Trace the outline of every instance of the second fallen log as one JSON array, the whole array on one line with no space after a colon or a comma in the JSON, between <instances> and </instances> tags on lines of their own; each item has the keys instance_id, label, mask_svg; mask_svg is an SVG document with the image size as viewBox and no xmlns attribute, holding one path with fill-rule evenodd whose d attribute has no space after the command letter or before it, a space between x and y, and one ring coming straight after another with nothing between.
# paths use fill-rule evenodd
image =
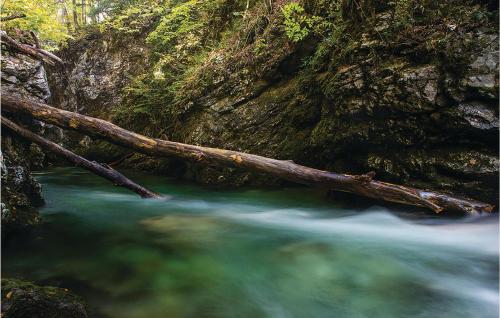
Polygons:
<instances>
[{"instance_id":1,"label":"second fallen log","mask_svg":"<svg viewBox=\"0 0 500 318\"><path fill-rule=\"evenodd\" d=\"M127 178L117 171L109 167L100 164L96 162L85 159L64 148L59 145L39 136L28 130L19 126L10 120L4 117L1 117L1 124L22 137L35 143L47 150L72 162L75 166L79 166L92 172L114 183L115 185L123 187L135 192L144 198L161 198L162 196L139 185Z\"/></svg>"}]
</instances>

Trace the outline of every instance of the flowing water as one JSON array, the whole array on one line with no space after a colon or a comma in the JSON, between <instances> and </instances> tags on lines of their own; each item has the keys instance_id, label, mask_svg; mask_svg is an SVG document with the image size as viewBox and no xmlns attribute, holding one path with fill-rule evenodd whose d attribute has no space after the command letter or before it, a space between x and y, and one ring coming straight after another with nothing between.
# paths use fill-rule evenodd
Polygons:
<instances>
[{"instance_id":1,"label":"flowing water","mask_svg":"<svg viewBox=\"0 0 500 318\"><path fill-rule=\"evenodd\" d=\"M134 176L135 180L155 190L172 196L171 200L145 200L79 169L59 168L38 173L37 178L42 184L47 204L42 210L44 225L30 235L10 240L3 249L2 270L4 277L22 277L28 280L70 288L86 300L94 317L132 318L179 317L351 317L383 318L398 317L465 317L498 317L499 303L498 269L499 265L498 228L497 216L477 219L442 219L429 214L389 210L379 207L348 209L327 200L322 192L308 189L218 191L159 177Z\"/></svg>"}]
</instances>

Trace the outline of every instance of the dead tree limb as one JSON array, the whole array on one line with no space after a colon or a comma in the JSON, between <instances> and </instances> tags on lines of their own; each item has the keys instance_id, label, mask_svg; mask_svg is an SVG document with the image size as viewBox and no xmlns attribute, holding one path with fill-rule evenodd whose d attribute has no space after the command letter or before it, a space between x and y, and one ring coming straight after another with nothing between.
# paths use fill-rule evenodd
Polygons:
<instances>
[{"instance_id":1,"label":"dead tree limb","mask_svg":"<svg viewBox=\"0 0 500 318\"><path fill-rule=\"evenodd\" d=\"M385 201L429 208L436 213L446 210L458 211L474 214L493 211L494 206L489 204L446 194L407 187L373 180L371 174L360 176L338 174L302 166L286 160L278 160L241 152L197 146L147 137L124 129L107 121L55 108L48 105L10 96L2 93L2 107L5 111L25 114L42 121L104 139L118 145L133 149L144 154L156 156L175 156L181 158L222 165L238 167L267 174L302 184L347 192Z\"/></svg>"},{"instance_id":2,"label":"dead tree limb","mask_svg":"<svg viewBox=\"0 0 500 318\"><path fill-rule=\"evenodd\" d=\"M35 59L43 61L50 65L54 66L56 63L60 65L64 65L64 62L58 57L51 53L39 48L33 47L29 45L20 43L15 40L7 35L5 31L0 31L0 36L1 42L13 49L29 56Z\"/></svg>"},{"instance_id":3,"label":"dead tree limb","mask_svg":"<svg viewBox=\"0 0 500 318\"><path fill-rule=\"evenodd\" d=\"M43 49L42 48L39 40L34 31L31 31L29 32L35 44L36 49L42 54L53 60L62 65L64 65L64 63L60 58L53 54Z\"/></svg>"},{"instance_id":4,"label":"dead tree limb","mask_svg":"<svg viewBox=\"0 0 500 318\"><path fill-rule=\"evenodd\" d=\"M52 152L66 159L71 162L76 166L79 166L112 182L116 185L126 188L138 194L143 198L160 198L162 196L139 185L127 178L117 171L107 166L91 161L79 156L55 143L35 134L28 130L19 126L5 117L1 117L1 124L24 138L37 144L48 151Z\"/></svg>"},{"instance_id":5,"label":"dead tree limb","mask_svg":"<svg viewBox=\"0 0 500 318\"><path fill-rule=\"evenodd\" d=\"M35 31L31 31L29 32L32 38L35 43L35 47L38 49L41 49L41 46L38 38L34 32Z\"/></svg>"},{"instance_id":6,"label":"dead tree limb","mask_svg":"<svg viewBox=\"0 0 500 318\"><path fill-rule=\"evenodd\" d=\"M2 22L4 22L20 18L23 18L27 16L23 13L15 13L5 17L1 17L0 20Z\"/></svg>"},{"instance_id":7,"label":"dead tree limb","mask_svg":"<svg viewBox=\"0 0 500 318\"><path fill-rule=\"evenodd\" d=\"M38 51L45 56L54 61L60 65L64 66L64 63L62 59L61 59L57 56L52 53L40 48Z\"/></svg>"}]
</instances>

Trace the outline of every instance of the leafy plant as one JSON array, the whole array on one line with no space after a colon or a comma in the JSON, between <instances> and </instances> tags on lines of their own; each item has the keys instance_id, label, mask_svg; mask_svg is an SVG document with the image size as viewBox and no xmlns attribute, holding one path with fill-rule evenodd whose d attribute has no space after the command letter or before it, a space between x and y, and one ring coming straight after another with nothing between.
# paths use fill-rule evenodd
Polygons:
<instances>
[{"instance_id":1,"label":"leafy plant","mask_svg":"<svg viewBox=\"0 0 500 318\"><path fill-rule=\"evenodd\" d=\"M304 15L304 9L299 3L295 2L291 2L282 7L282 11L284 18L285 31L288 38L293 42L298 42L309 36L310 30L307 22L308 20L307 16Z\"/></svg>"},{"instance_id":2,"label":"leafy plant","mask_svg":"<svg viewBox=\"0 0 500 318\"><path fill-rule=\"evenodd\" d=\"M45 45L45 49L55 49L57 45L63 42L70 37L69 33L64 24L60 23L57 19L57 13L58 7L55 1L51 0L40 0L36 1L28 0L8 0L2 2L2 16L8 16L12 14L25 14L26 17L3 22L2 25L7 31L17 29L28 31L34 31Z\"/></svg>"},{"instance_id":3,"label":"leafy plant","mask_svg":"<svg viewBox=\"0 0 500 318\"><path fill-rule=\"evenodd\" d=\"M291 2L282 7L282 11L284 18L285 31L288 38L293 42L298 42L306 38L310 34L314 34L321 37L325 37L332 30L333 24L323 17L314 15L309 16L305 13L305 9L297 2Z\"/></svg>"}]
</instances>

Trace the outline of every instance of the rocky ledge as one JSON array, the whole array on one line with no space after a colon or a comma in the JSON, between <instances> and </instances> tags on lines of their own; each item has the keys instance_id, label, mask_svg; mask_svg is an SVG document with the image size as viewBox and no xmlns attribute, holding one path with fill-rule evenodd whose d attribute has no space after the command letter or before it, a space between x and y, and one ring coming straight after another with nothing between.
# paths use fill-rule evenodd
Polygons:
<instances>
[{"instance_id":1,"label":"rocky ledge","mask_svg":"<svg viewBox=\"0 0 500 318\"><path fill-rule=\"evenodd\" d=\"M41 287L28 282L14 279L1 279L2 300L1 304L2 317L7 318L88 318L86 311L85 306L80 298L70 293L67 289L55 287Z\"/></svg>"}]
</instances>

